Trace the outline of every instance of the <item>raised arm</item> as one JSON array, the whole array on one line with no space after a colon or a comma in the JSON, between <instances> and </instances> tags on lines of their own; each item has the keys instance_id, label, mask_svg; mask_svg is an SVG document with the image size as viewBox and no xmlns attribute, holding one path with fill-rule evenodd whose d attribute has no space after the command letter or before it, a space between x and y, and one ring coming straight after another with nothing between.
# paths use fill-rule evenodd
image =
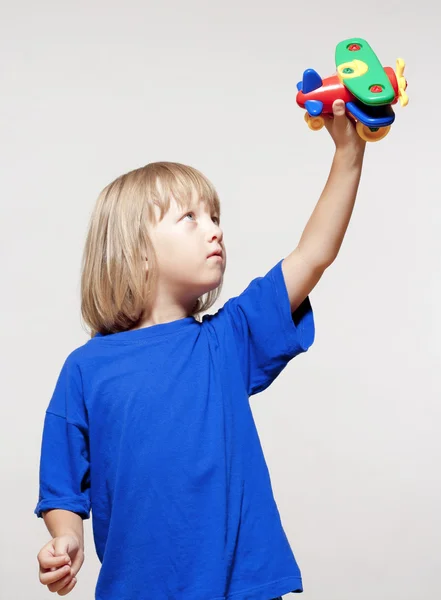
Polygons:
<instances>
[{"instance_id":1,"label":"raised arm","mask_svg":"<svg viewBox=\"0 0 441 600\"><path fill-rule=\"evenodd\" d=\"M283 262L282 268L290 300L292 312L298 307L316 285L325 271L333 262L338 254L352 214L360 180L366 143L358 135L352 122L346 117L344 101L336 101L333 106L334 116L326 119L325 124L335 144L335 153L327 182L295 249Z\"/></svg>"}]
</instances>

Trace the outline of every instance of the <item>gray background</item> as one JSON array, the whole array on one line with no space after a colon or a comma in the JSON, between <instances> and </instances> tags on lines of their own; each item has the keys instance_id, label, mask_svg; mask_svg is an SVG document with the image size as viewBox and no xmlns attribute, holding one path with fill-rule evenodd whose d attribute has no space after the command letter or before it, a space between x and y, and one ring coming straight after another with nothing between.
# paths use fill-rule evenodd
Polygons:
<instances>
[{"instance_id":1,"label":"gray background","mask_svg":"<svg viewBox=\"0 0 441 600\"><path fill-rule=\"evenodd\" d=\"M394 66L397 55L405 58L410 106L396 109L397 119L388 138L368 147L357 207L341 253L312 295L317 329L315 346L293 362L268 391L251 399L284 524L303 574L306 600L431 599L441 597L440 508L440 314L440 162L438 117L440 56L439 6L431 1L295 3L289 0L221 2L79 2L69 4L53 1L2 3L0 31L1 62L0 131L2 294L1 503L0 596L6 600L49 598L50 594L38 581L36 554L49 538L43 522L32 515L38 496L38 464L43 416L65 357L87 340L79 316L80 259L89 215L99 191L119 174L155 160L175 160L198 167L215 183L223 201L223 225L230 259L221 304L293 249L325 183L334 147L326 131L310 133L295 102L296 83L305 68L314 67L324 76L333 74L336 43L350 36L366 37L384 65ZM88 520L86 528L86 560L71 598L91 599L99 567Z\"/></svg>"}]
</instances>

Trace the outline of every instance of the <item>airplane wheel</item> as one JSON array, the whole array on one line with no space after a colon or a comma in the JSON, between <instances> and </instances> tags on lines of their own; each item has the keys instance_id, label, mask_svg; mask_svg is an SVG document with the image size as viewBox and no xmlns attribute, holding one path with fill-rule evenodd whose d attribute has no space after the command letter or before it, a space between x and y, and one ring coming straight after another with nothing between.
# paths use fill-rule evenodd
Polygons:
<instances>
[{"instance_id":1,"label":"airplane wheel","mask_svg":"<svg viewBox=\"0 0 441 600\"><path fill-rule=\"evenodd\" d=\"M306 111L305 114L304 118L308 126L311 130L316 131L320 130L324 125L324 121L323 117L320 116L316 117L311 117Z\"/></svg>"},{"instance_id":2,"label":"airplane wheel","mask_svg":"<svg viewBox=\"0 0 441 600\"><path fill-rule=\"evenodd\" d=\"M378 141L384 138L389 132L392 126L381 127L376 130L372 131L369 127L364 125L359 121L356 124L356 130L358 134L364 141L369 142L373 142Z\"/></svg>"}]
</instances>

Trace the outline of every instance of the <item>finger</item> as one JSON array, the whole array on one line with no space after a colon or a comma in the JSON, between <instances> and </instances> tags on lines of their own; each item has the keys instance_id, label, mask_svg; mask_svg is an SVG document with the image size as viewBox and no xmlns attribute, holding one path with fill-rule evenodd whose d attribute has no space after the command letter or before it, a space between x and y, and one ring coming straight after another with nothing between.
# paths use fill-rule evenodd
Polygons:
<instances>
[{"instance_id":1,"label":"finger","mask_svg":"<svg viewBox=\"0 0 441 600\"><path fill-rule=\"evenodd\" d=\"M78 573L82 566L84 562L84 554L81 550L77 550L79 551L73 553L72 556L72 562L71 567L74 574L75 575Z\"/></svg>"},{"instance_id":2,"label":"finger","mask_svg":"<svg viewBox=\"0 0 441 600\"><path fill-rule=\"evenodd\" d=\"M335 100L332 106L334 118L335 117L337 118L345 116L345 102L342 100Z\"/></svg>"},{"instance_id":3,"label":"finger","mask_svg":"<svg viewBox=\"0 0 441 600\"><path fill-rule=\"evenodd\" d=\"M45 571L40 570L40 576L39 574L40 581L43 585L47 585L52 584L67 576L73 575L72 571L70 566L65 566L53 571L49 571L43 572Z\"/></svg>"},{"instance_id":4,"label":"finger","mask_svg":"<svg viewBox=\"0 0 441 600\"><path fill-rule=\"evenodd\" d=\"M83 563L83 559L79 556L77 554L77 557L76 557L71 565L71 571L75 577L81 568Z\"/></svg>"},{"instance_id":5,"label":"finger","mask_svg":"<svg viewBox=\"0 0 441 600\"><path fill-rule=\"evenodd\" d=\"M58 590L58 594L61 596L64 596L71 592L75 586L77 582L77 578L73 578L70 583L59 591Z\"/></svg>"},{"instance_id":6,"label":"finger","mask_svg":"<svg viewBox=\"0 0 441 600\"><path fill-rule=\"evenodd\" d=\"M73 577L69 573L69 575L63 578L57 582L56 583L50 584L47 586L50 592L58 592L64 588L72 582Z\"/></svg>"},{"instance_id":7,"label":"finger","mask_svg":"<svg viewBox=\"0 0 441 600\"><path fill-rule=\"evenodd\" d=\"M70 557L64 553L63 555L57 556L52 555L49 550L43 550L38 554L37 559L41 568L44 569L58 568L70 562Z\"/></svg>"},{"instance_id":8,"label":"finger","mask_svg":"<svg viewBox=\"0 0 441 600\"><path fill-rule=\"evenodd\" d=\"M324 117L324 125L328 131L328 132L332 132L331 131L333 124L334 119L333 115L323 115Z\"/></svg>"}]
</instances>

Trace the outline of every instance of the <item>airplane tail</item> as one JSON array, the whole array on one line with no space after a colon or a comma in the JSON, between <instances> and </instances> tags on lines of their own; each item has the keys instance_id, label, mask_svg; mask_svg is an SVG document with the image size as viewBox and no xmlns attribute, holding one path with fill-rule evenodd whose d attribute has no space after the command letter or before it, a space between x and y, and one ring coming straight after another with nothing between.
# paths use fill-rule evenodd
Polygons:
<instances>
[{"instance_id":1,"label":"airplane tail","mask_svg":"<svg viewBox=\"0 0 441 600\"><path fill-rule=\"evenodd\" d=\"M304 72L302 81L297 84L297 89L305 94L315 90L322 86L323 82L319 74L313 69L308 69L304 71Z\"/></svg>"}]
</instances>

